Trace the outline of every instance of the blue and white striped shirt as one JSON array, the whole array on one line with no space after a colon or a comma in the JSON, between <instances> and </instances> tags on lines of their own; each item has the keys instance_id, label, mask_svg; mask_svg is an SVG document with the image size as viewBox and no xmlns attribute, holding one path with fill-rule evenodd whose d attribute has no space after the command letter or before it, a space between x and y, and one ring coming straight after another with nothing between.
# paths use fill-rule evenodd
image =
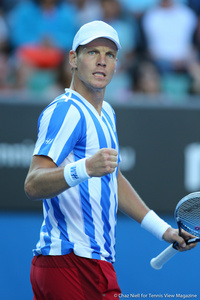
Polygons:
<instances>
[{"instance_id":1,"label":"blue and white striped shirt","mask_svg":"<svg viewBox=\"0 0 200 300\"><path fill-rule=\"evenodd\" d=\"M84 257L105 260L112 262L115 260L115 231L118 202L117 189L117 175L118 167L114 173L101 177L93 177L74 187L72 187L55 197L50 199L43 199L43 206L44 220L41 228L40 239L34 251L34 255L64 255L73 251L76 255ZM114 148L119 152L118 138L117 138L115 114L110 104L104 101L100 117L92 105L80 95L74 91L66 89L65 93L57 98L43 111L38 120L38 137L33 155L44 155L49 157L60 167L83 158L91 156L102 148Z\"/></svg>"}]
</instances>

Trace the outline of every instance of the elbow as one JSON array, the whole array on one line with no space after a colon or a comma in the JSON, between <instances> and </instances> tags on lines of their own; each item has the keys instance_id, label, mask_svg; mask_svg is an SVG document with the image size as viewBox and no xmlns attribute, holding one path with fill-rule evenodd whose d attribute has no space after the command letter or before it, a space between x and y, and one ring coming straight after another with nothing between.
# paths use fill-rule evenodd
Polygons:
<instances>
[{"instance_id":1,"label":"elbow","mask_svg":"<svg viewBox=\"0 0 200 300\"><path fill-rule=\"evenodd\" d=\"M38 199L35 192L36 191L33 185L30 180L26 179L24 185L24 190L26 195L31 201L38 200Z\"/></svg>"}]
</instances>

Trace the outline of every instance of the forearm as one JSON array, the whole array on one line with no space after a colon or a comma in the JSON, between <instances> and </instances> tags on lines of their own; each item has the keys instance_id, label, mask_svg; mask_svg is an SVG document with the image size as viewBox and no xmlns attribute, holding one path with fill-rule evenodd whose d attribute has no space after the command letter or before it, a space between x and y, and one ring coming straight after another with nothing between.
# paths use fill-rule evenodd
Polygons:
<instances>
[{"instance_id":1,"label":"forearm","mask_svg":"<svg viewBox=\"0 0 200 300\"><path fill-rule=\"evenodd\" d=\"M112 173L115 169L117 165L117 150L105 148L100 150L92 156L86 160L84 158L77 161L69 164L62 168L57 166L50 157L42 155L35 155L32 160L32 161L27 177L25 181L25 191L28 197L32 200L38 200L51 198L56 196L64 191L70 187L77 185L93 176L96 177L100 177Z\"/></svg>"},{"instance_id":2,"label":"forearm","mask_svg":"<svg viewBox=\"0 0 200 300\"><path fill-rule=\"evenodd\" d=\"M69 188L69 186L66 182L63 175L64 171L63 168L59 168L55 167L56 168L44 168L35 170L28 175L26 180L25 183L25 191L28 197L32 200L37 200L48 199L56 196L65 190Z\"/></svg>"},{"instance_id":3,"label":"forearm","mask_svg":"<svg viewBox=\"0 0 200 300\"><path fill-rule=\"evenodd\" d=\"M118 177L118 190L119 208L122 212L126 214L130 217L134 219L138 222L139 222L140 224L144 217L149 211L149 209L146 204L145 204L137 193L125 177L119 172Z\"/></svg>"},{"instance_id":4,"label":"forearm","mask_svg":"<svg viewBox=\"0 0 200 300\"><path fill-rule=\"evenodd\" d=\"M138 222L141 223L142 228L146 229L147 230L157 237L157 238L162 239L164 233L170 226L163 220L154 212L148 208L128 181L124 178L122 174L119 174L118 179L118 185L119 205L119 209Z\"/></svg>"},{"instance_id":5,"label":"forearm","mask_svg":"<svg viewBox=\"0 0 200 300\"><path fill-rule=\"evenodd\" d=\"M178 234L178 230L173 229L173 228L158 216L151 210L148 208L130 184L119 171L118 178L118 187L119 209L123 212L140 223L142 227L148 231L161 240L162 239L169 243L178 242L178 250L182 251L189 250L196 246L196 244L191 244L186 246L185 241L193 237L188 233L184 232L182 238Z\"/></svg>"}]
</instances>

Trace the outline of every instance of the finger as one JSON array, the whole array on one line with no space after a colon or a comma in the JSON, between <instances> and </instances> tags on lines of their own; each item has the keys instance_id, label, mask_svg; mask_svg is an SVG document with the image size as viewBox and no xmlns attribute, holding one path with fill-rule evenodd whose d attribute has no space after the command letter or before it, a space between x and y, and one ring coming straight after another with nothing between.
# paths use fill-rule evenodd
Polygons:
<instances>
[{"instance_id":1,"label":"finger","mask_svg":"<svg viewBox=\"0 0 200 300\"><path fill-rule=\"evenodd\" d=\"M118 151L114 149L113 148L111 152L113 156L118 156Z\"/></svg>"},{"instance_id":2,"label":"finger","mask_svg":"<svg viewBox=\"0 0 200 300\"><path fill-rule=\"evenodd\" d=\"M116 156L118 155L118 151L116 149L110 148L105 148L105 150L109 155Z\"/></svg>"},{"instance_id":3,"label":"finger","mask_svg":"<svg viewBox=\"0 0 200 300\"><path fill-rule=\"evenodd\" d=\"M185 240L186 247L185 245L184 247L184 243L179 243L177 247L177 248L179 251L183 251L190 250L196 247L197 243L193 243L187 244L187 240Z\"/></svg>"},{"instance_id":4,"label":"finger","mask_svg":"<svg viewBox=\"0 0 200 300\"><path fill-rule=\"evenodd\" d=\"M107 171L108 173L112 173L116 170L117 164L118 166L117 162L110 162L107 167Z\"/></svg>"},{"instance_id":5,"label":"finger","mask_svg":"<svg viewBox=\"0 0 200 300\"><path fill-rule=\"evenodd\" d=\"M105 148L107 149L102 149L102 152L103 158L107 164L108 162L110 166L110 163L115 163L114 167L115 166L116 167L117 165L116 164L118 160L118 153L115 149Z\"/></svg>"},{"instance_id":6,"label":"finger","mask_svg":"<svg viewBox=\"0 0 200 300\"><path fill-rule=\"evenodd\" d=\"M181 236L177 236L176 239L177 244L178 242L178 248L177 246L178 249L181 248L183 249L187 247L185 246L187 246L185 241Z\"/></svg>"},{"instance_id":7,"label":"finger","mask_svg":"<svg viewBox=\"0 0 200 300\"><path fill-rule=\"evenodd\" d=\"M111 155L110 157L110 161L114 163L116 163L118 159L117 156L115 156Z\"/></svg>"},{"instance_id":8,"label":"finger","mask_svg":"<svg viewBox=\"0 0 200 300\"><path fill-rule=\"evenodd\" d=\"M177 249L182 252L185 251L191 250L196 247L196 243L194 244L186 245L188 246L184 247L178 246Z\"/></svg>"},{"instance_id":9,"label":"finger","mask_svg":"<svg viewBox=\"0 0 200 300\"><path fill-rule=\"evenodd\" d=\"M188 239L195 238L195 236L189 233L184 230L181 231L181 235L185 240Z\"/></svg>"},{"instance_id":10,"label":"finger","mask_svg":"<svg viewBox=\"0 0 200 300\"><path fill-rule=\"evenodd\" d=\"M189 250L195 248L197 245L197 243L193 243L188 245L189 246Z\"/></svg>"}]
</instances>

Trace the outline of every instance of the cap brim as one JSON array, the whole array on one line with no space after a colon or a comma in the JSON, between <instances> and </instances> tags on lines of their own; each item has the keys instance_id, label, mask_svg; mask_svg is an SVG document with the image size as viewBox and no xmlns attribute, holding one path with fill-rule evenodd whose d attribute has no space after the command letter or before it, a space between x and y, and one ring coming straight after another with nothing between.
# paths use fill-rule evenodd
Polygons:
<instances>
[{"instance_id":1,"label":"cap brim","mask_svg":"<svg viewBox=\"0 0 200 300\"><path fill-rule=\"evenodd\" d=\"M85 45L96 39L101 38L106 38L110 40L115 43L115 46L116 44L118 50L121 49L121 45L115 40L109 36L103 35L98 35L94 37L91 37L87 39L80 43L80 45Z\"/></svg>"}]
</instances>

